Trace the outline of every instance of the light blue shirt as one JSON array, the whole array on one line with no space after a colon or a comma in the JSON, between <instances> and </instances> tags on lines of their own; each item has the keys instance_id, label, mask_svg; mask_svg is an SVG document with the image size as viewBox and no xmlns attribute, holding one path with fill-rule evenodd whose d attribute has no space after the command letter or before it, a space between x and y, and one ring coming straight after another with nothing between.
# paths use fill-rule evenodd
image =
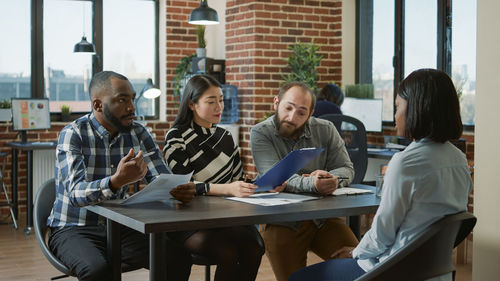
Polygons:
<instances>
[{"instance_id":1,"label":"light blue shirt","mask_svg":"<svg viewBox=\"0 0 500 281\"><path fill-rule=\"evenodd\" d=\"M365 235L353 252L353 257L357 259L360 267L368 271L405 245L424 229L447 214L451 214L467 210L468 196L472 189L472 180L465 155L449 142L443 143L437 143L428 139L423 139L411 143L405 150L394 155L388 165L383 185L381 202L373 221L371 228Z\"/></svg>"}]
</instances>

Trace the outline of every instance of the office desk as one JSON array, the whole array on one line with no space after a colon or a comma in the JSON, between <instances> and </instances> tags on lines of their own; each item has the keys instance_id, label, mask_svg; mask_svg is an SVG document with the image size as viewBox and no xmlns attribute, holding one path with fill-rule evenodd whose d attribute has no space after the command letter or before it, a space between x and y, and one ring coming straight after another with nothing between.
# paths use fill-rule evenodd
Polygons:
<instances>
[{"instance_id":1,"label":"office desk","mask_svg":"<svg viewBox=\"0 0 500 281\"><path fill-rule=\"evenodd\" d=\"M26 205L27 213L27 218L26 227L24 231L27 236L32 232L33 218L33 155L33 150L55 149L57 144L54 142L28 142L24 143L20 142L9 142L4 145L12 148L12 198L14 209L14 213L17 220L18 214L18 151L27 151L27 183L26 181L27 199Z\"/></svg>"},{"instance_id":2,"label":"office desk","mask_svg":"<svg viewBox=\"0 0 500 281\"><path fill-rule=\"evenodd\" d=\"M172 203L164 204L160 202L131 206L120 206L121 200L106 201L98 205L85 207L89 210L106 218L108 229L108 258L113 269L113 280L121 280L120 243L119 224L124 225L145 234L149 234L150 244L150 280L161 280L165 273L165 249L163 237L164 232L192 230L220 227L271 223L287 221L297 221L313 219L348 216L353 218L360 215L375 212L380 202L380 198L372 194L334 197L330 196L321 199L286 205L276 206L262 206L249 204L212 196L203 196L197 197L190 203L185 205ZM369 188L373 190L370 186L354 185L352 187ZM350 223L359 224L359 220L350 219Z\"/></svg>"}]
</instances>

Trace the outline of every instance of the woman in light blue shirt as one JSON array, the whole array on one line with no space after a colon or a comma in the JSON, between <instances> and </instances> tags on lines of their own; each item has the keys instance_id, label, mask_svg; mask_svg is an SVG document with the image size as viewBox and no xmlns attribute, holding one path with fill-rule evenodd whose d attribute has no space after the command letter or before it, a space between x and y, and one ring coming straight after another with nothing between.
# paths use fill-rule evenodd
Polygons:
<instances>
[{"instance_id":1,"label":"woman in light blue shirt","mask_svg":"<svg viewBox=\"0 0 500 281\"><path fill-rule=\"evenodd\" d=\"M395 119L397 134L412 139L412 143L403 151L394 155L388 166L384 182L381 202L373 221L371 229L365 234L357 247L346 247L332 254L333 259L311 266L303 268L292 275L290 280L353 280L370 270L406 244L427 227L444 216L467 210L468 195L473 187L465 155L452 144L448 140L458 139L463 132L458 99L454 85L446 73L431 69L420 69L410 74L400 85L396 101ZM432 280L452 280L450 274Z\"/></svg>"}]
</instances>

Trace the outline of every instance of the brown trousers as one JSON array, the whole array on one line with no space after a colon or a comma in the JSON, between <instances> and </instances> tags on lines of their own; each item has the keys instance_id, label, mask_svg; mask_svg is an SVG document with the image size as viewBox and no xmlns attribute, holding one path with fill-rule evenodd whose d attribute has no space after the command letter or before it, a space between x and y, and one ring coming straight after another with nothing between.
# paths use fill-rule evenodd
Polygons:
<instances>
[{"instance_id":1,"label":"brown trousers","mask_svg":"<svg viewBox=\"0 0 500 281\"><path fill-rule=\"evenodd\" d=\"M324 225L320 228L311 220L301 222L301 226L298 231L288 227L273 224L261 225L261 234L265 242L266 250L266 254L269 260L277 281L287 281L290 275L299 269L306 266L307 260L307 252L310 250L323 259L330 259L331 254L344 246L356 246L358 241L350 229L341 218L332 218L326 220Z\"/></svg>"}]
</instances>

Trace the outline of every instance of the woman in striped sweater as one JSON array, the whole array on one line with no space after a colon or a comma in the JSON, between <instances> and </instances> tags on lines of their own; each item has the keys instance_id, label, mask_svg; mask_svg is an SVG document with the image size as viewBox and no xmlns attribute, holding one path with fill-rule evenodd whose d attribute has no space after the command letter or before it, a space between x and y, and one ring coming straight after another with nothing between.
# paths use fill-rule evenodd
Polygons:
<instances>
[{"instance_id":1,"label":"woman in striped sweater","mask_svg":"<svg viewBox=\"0 0 500 281\"><path fill-rule=\"evenodd\" d=\"M220 85L214 78L204 75L199 75L191 78L185 88L176 120L166 136L164 155L167 164L174 174L185 174L193 172L193 178L198 196L213 195L247 197L253 193L257 186L243 181L242 170L242 165L239 154L239 148L228 131L216 125L220 120L224 106L223 101L223 96ZM259 235L252 226L234 227L169 233L169 237L184 245L188 251L201 255L214 258L218 262L214 280L255 280L264 250L260 241Z\"/></svg>"}]
</instances>

